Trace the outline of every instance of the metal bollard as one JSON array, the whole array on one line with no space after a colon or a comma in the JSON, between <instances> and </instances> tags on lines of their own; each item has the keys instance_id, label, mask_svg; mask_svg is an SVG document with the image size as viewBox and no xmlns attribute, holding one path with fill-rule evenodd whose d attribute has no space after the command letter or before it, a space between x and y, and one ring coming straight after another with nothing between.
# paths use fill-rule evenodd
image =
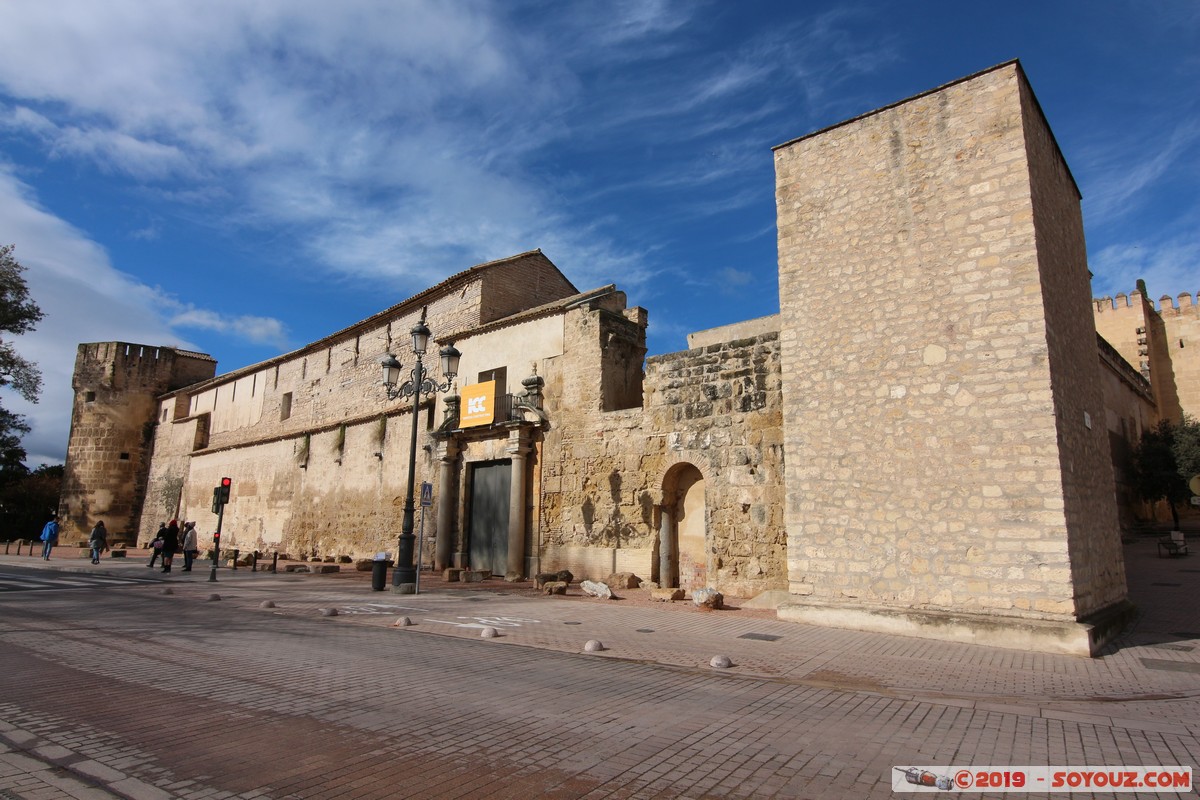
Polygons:
<instances>
[{"instance_id":1,"label":"metal bollard","mask_svg":"<svg viewBox=\"0 0 1200 800\"><path fill-rule=\"evenodd\" d=\"M233 558L232 569L236 570L238 566L238 561L240 552L238 549L234 549L233 554Z\"/></svg>"},{"instance_id":2,"label":"metal bollard","mask_svg":"<svg viewBox=\"0 0 1200 800\"><path fill-rule=\"evenodd\" d=\"M9 549L11 542L12 541L6 541L5 544L5 555L9 555Z\"/></svg>"},{"instance_id":3,"label":"metal bollard","mask_svg":"<svg viewBox=\"0 0 1200 800\"><path fill-rule=\"evenodd\" d=\"M272 562L270 570L273 574L277 572L277 567L278 553L277 551L272 554Z\"/></svg>"},{"instance_id":4,"label":"metal bollard","mask_svg":"<svg viewBox=\"0 0 1200 800\"><path fill-rule=\"evenodd\" d=\"M257 572L257 564L259 557L259 551L255 550L253 553L252 562L252 572Z\"/></svg>"}]
</instances>

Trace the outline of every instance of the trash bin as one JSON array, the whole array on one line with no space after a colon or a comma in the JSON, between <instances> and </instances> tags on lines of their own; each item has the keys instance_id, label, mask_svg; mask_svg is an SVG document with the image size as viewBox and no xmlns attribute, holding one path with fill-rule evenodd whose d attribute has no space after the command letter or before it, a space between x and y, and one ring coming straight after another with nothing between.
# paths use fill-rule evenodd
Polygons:
<instances>
[{"instance_id":1,"label":"trash bin","mask_svg":"<svg viewBox=\"0 0 1200 800\"><path fill-rule=\"evenodd\" d=\"M371 582L373 591L383 591L386 585L387 573L387 569L393 565L393 561L382 559L375 559L372 564L372 580Z\"/></svg>"}]
</instances>

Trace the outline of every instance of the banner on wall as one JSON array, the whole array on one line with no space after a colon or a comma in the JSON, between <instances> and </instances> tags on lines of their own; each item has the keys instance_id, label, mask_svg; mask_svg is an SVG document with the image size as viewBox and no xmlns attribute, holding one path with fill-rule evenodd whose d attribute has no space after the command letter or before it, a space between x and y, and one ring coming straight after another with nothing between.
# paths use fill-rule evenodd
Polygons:
<instances>
[{"instance_id":1,"label":"banner on wall","mask_svg":"<svg viewBox=\"0 0 1200 800\"><path fill-rule=\"evenodd\" d=\"M463 387L460 396L460 428L465 428L490 424L494 421L495 411L495 399L496 381L488 381Z\"/></svg>"}]
</instances>

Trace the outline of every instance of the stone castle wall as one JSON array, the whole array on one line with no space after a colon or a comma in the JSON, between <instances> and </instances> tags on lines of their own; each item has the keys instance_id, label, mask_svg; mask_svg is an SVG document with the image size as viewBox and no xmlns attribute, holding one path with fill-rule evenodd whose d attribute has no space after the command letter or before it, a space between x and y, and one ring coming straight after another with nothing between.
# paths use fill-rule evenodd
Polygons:
<instances>
[{"instance_id":1,"label":"stone castle wall","mask_svg":"<svg viewBox=\"0 0 1200 800\"><path fill-rule=\"evenodd\" d=\"M539 251L464 272L444 284L295 353L231 373L160 401L148 497L151 501L140 525L140 540L149 542L175 496L181 517L197 520L204 540L216 526L210 509L212 489L224 475L233 478L232 502L226 509L222 541L229 547L274 549L291 554L368 556L382 550L395 552L407 479L412 399L385 400L378 363L385 352L393 352L404 366L404 381L415 362L410 331L424 314L433 336L424 360L425 370L438 380L438 348L454 337L463 337L459 384L473 383L480 372L501 367L522 378L530 362L559 354L562 336L535 318L491 337L474 334L485 315L516 302L513 298L485 301L481 278L493 271L535 284L533 302L541 303L576 292ZM424 400L420 411L415 481L437 481L432 432L443 420L444 408ZM433 519L427 519L427 540L435 535Z\"/></svg>"},{"instance_id":2,"label":"stone castle wall","mask_svg":"<svg viewBox=\"0 0 1200 800\"><path fill-rule=\"evenodd\" d=\"M1134 535L1139 526L1139 522L1153 517L1153 512L1139 498L1134 487L1132 469L1132 451L1145 430L1153 426L1158 416L1152 388L1147 380L1103 338L1098 336L1101 382L1112 465L1114 474L1119 521L1122 536Z\"/></svg>"},{"instance_id":3,"label":"stone castle wall","mask_svg":"<svg viewBox=\"0 0 1200 800\"><path fill-rule=\"evenodd\" d=\"M1173 385L1178 399L1180 417L1171 416L1177 421L1184 413L1194 416L1200 416L1200 358L1196 357L1195 349L1200 347L1200 301L1188 293L1182 293L1174 299L1164 295L1160 300L1158 312L1163 324L1164 351L1169 362L1170 373L1167 379Z\"/></svg>"},{"instance_id":4,"label":"stone castle wall","mask_svg":"<svg viewBox=\"0 0 1200 800\"><path fill-rule=\"evenodd\" d=\"M708 542L708 583L721 591L743 597L786 588L786 535L784 521L784 449L779 336L771 332L650 359L647 366L646 428L661 433L655 458L647 461L655 476L665 475L675 464L694 464L705 478Z\"/></svg>"},{"instance_id":5,"label":"stone castle wall","mask_svg":"<svg viewBox=\"0 0 1200 800\"><path fill-rule=\"evenodd\" d=\"M608 337L605 330L615 319L596 309L568 326L567 355L547 379L546 395L563 397L545 437L542 465L541 569L569 569L578 577L602 579L613 571L632 571L643 579L660 580L658 559L663 521L664 485L673 468L687 463L697 468L704 479L707 584L741 597L785 587L785 541L782 516L783 441L780 410L778 337L775 333L647 359L642 408L596 413L604 395L591 362L596 347L638 338L629 330ZM644 312L637 308L637 325L644 325Z\"/></svg>"},{"instance_id":6,"label":"stone castle wall","mask_svg":"<svg viewBox=\"0 0 1200 800\"><path fill-rule=\"evenodd\" d=\"M207 356L177 350L117 342L81 344L78 349L73 382L74 394L71 429L60 507L61 538L65 542L85 540L97 521L104 520L112 542L132 541L136 538L137 522L145 498L156 410L156 396L166 391L212 377L216 363Z\"/></svg>"},{"instance_id":7,"label":"stone castle wall","mask_svg":"<svg viewBox=\"0 0 1200 800\"><path fill-rule=\"evenodd\" d=\"M1057 444L1060 410L1085 431L1080 412L1096 395L1085 376L1071 375L1058 398L1050 367L1069 353L1050 326L1070 323L1068 311L1046 306L1036 219L1067 215L1078 194L1066 197L1059 166L1044 164L1046 142L1029 140L1024 76L1010 63L776 149L785 445L788 451L786 508L790 590L815 604L952 612L1069 621L1086 610L1075 603L1063 471ZM844 325L843 308L860 308L859 325ZM1098 454L1091 439L1068 447ZM1066 241L1053 244L1052 252L1071 252ZM1102 441L1103 425L1095 425L1091 437Z\"/></svg>"},{"instance_id":8,"label":"stone castle wall","mask_svg":"<svg viewBox=\"0 0 1200 800\"><path fill-rule=\"evenodd\" d=\"M1028 83L1022 79L1019 84L1037 259L1045 319L1045 332L1057 435L1063 521L1057 521L1048 513L1041 542L1054 541L1065 531L1073 596L1063 609L1079 619L1124 602L1127 592L1117 510L1113 495L1114 482L1102 390L1080 198L1080 194ZM1055 507L1057 487L1046 486L1046 511Z\"/></svg>"},{"instance_id":9,"label":"stone castle wall","mask_svg":"<svg viewBox=\"0 0 1200 800\"><path fill-rule=\"evenodd\" d=\"M1161 296L1157 307L1138 291L1093 300L1097 330L1129 364L1138 367L1142 376L1149 379L1153 413L1139 418L1128 402L1122 404L1126 411L1118 421L1124 441L1114 441L1114 465L1118 473L1127 468L1130 452L1143 431L1161 418L1178 422L1185 415L1200 416L1200 359L1196 358L1196 348L1200 346L1200 307L1192 293L1182 293L1174 298L1168 295ZM1122 506L1122 525L1126 531L1145 523L1169 523L1173 518L1165 502L1152 505L1141 504L1128 487L1128 476L1118 475L1118 495L1129 500ZM1193 526L1200 517L1200 510L1185 505L1177 510L1186 525Z\"/></svg>"}]
</instances>

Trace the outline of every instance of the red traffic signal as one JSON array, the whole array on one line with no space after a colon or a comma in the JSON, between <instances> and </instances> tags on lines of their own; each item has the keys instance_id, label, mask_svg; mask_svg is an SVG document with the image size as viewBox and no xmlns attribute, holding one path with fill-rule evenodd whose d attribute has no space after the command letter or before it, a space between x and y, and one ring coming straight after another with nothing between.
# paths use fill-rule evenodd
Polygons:
<instances>
[{"instance_id":1,"label":"red traffic signal","mask_svg":"<svg viewBox=\"0 0 1200 800\"><path fill-rule=\"evenodd\" d=\"M222 477L218 488L217 501L221 504L226 504L229 502L232 483L232 479L228 477Z\"/></svg>"}]
</instances>

